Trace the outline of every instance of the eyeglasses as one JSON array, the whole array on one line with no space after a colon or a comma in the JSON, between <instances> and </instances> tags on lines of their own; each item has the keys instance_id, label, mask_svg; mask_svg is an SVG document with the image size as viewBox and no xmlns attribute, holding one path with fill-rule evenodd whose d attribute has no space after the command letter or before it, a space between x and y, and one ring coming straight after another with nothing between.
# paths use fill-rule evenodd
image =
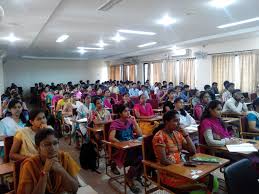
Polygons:
<instances>
[{"instance_id":1,"label":"eyeglasses","mask_svg":"<svg viewBox=\"0 0 259 194\"><path fill-rule=\"evenodd\" d=\"M45 148L49 148L53 145L55 147L57 147L59 145L59 141L53 141L55 142L50 143L52 142L42 143L41 146Z\"/></svg>"}]
</instances>

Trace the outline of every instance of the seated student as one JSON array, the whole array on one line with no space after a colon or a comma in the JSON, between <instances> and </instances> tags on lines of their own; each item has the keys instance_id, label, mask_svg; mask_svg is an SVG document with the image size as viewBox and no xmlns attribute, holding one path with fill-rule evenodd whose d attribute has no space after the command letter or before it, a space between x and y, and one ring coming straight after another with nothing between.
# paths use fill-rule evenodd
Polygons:
<instances>
[{"instance_id":1,"label":"seated student","mask_svg":"<svg viewBox=\"0 0 259 194\"><path fill-rule=\"evenodd\" d=\"M243 96L240 90L234 90L232 94L234 96L232 97L225 102L223 108L222 112L226 112L240 114L247 114L245 113L249 110L248 109L245 103L241 101Z\"/></svg>"},{"instance_id":2,"label":"seated student","mask_svg":"<svg viewBox=\"0 0 259 194\"><path fill-rule=\"evenodd\" d=\"M168 97L167 101L164 103L163 109L163 113L167 112L174 109L174 100L176 96L176 92L172 89L170 90L169 90L167 95Z\"/></svg>"},{"instance_id":3,"label":"seated student","mask_svg":"<svg viewBox=\"0 0 259 194\"><path fill-rule=\"evenodd\" d=\"M28 127L23 128L16 132L15 136L14 137L14 141L12 145L12 147L10 151L10 155L9 155L12 160L20 160L29 157L38 153L35 143L34 138L36 133L40 130L44 128L51 128L53 127L47 125L47 120L45 114L43 110L32 110L29 115L30 119L28 123Z\"/></svg>"},{"instance_id":4,"label":"seated student","mask_svg":"<svg viewBox=\"0 0 259 194\"><path fill-rule=\"evenodd\" d=\"M70 93L66 92L64 92L63 97L63 98L58 101L56 107L56 112L58 112L63 109L64 105L70 102Z\"/></svg>"},{"instance_id":5,"label":"seated student","mask_svg":"<svg viewBox=\"0 0 259 194\"><path fill-rule=\"evenodd\" d=\"M213 82L212 85L211 89L212 93L216 95L217 94L219 94L218 87L218 83L217 82Z\"/></svg>"},{"instance_id":6,"label":"seated student","mask_svg":"<svg viewBox=\"0 0 259 194\"><path fill-rule=\"evenodd\" d=\"M159 100L159 102L165 101L167 96L168 91L166 86L162 86L161 89L159 89L156 95L158 100Z\"/></svg>"},{"instance_id":7,"label":"seated student","mask_svg":"<svg viewBox=\"0 0 259 194\"><path fill-rule=\"evenodd\" d=\"M126 106L122 105L119 105L117 110L120 117L119 119L114 120L111 124L110 129L109 140L112 142L117 142L133 140L135 139L134 136L133 132L137 132L136 133L140 138L142 135L141 130L137 123L135 118L131 116L129 110ZM143 172L142 161L142 156L141 149L132 149L128 151L127 150L125 157L119 157L123 154L119 154L117 153L122 151L117 151L114 155L114 157L112 157L116 163L119 167L123 165L124 164L128 166L130 166L130 168L127 173L126 177L127 177L126 183L129 187L132 192L135 193L139 193L140 189L134 184L133 178L138 178L138 180L141 180L141 176Z\"/></svg>"},{"instance_id":8,"label":"seated student","mask_svg":"<svg viewBox=\"0 0 259 194\"><path fill-rule=\"evenodd\" d=\"M96 94L95 90L94 92L91 85L90 84L87 88L87 94L91 96L95 96Z\"/></svg>"},{"instance_id":9,"label":"seated student","mask_svg":"<svg viewBox=\"0 0 259 194\"><path fill-rule=\"evenodd\" d=\"M141 119L146 119L155 117L155 115L153 111L152 107L150 103L146 103L146 97L143 93L139 98L139 104L135 104L134 109L135 114L136 118ZM154 128L159 123L155 122L140 121L139 124L143 134L148 135L151 133Z\"/></svg>"},{"instance_id":10,"label":"seated student","mask_svg":"<svg viewBox=\"0 0 259 194\"><path fill-rule=\"evenodd\" d=\"M181 128L180 123L180 114L176 111L172 110L164 114L163 119L164 125L154 136L152 142L153 147L155 155L158 161L163 165L177 164L181 162L183 159L181 155L182 150L188 150L192 155L196 153L196 149L188 133ZM174 176L162 171L160 174L160 179L163 184L171 187L177 191L177 189L182 190L193 191L201 189L207 190L206 185L195 184L189 180L178 176Z\"/></svg>"},{"instance_id":11,"label":"seated student","mask_svg":"<svg viewBox=\"0 0 259 194\"><path fill-rule=\"evenodd\" d=\"M42 129L36 133L35 138L35 143L37 147L39 154L26 159L21 166L19 182L17 194L35 194L58 193L76 193L78 189L78 182L76 177L78 174L80 169L78 165L67 152L59 151L59 141L55 136L55 132L51 129Z\"/></svg>"},{"instance_id":12,"label":"seated student","mask_svg":"<svg viewBox=\"0 0 259 194\"><path fill-rule=\"evenodd\" d=\"M92 97L90 95L86 94L85 93L84 100L84 105L86 106L89 111L91 111L95 110L95 105L90 101L92 101Z\"/></svg>"},{"instance_id":13,"label":"seated student","mask_svg":"<svg viewBox=\"0 0 259 194\"><path fill-rule=\"evenodd\" d=\"M222 97L222 101L225 102L232 97L232 93L234 90L234 85L235 87L234 83L229 83L227 84L226 82L226 86L225 86L225 82L224 84L225 88L227 89L223 92Z\"/></svg>"},{"instance_id":14,"label":"seated student","mask_svg":"<svg viewBox=\"0 0 259 194\"><path fill-rule=\"evenodd\" d=\"M10 111L11 115L6 117L0 121L0 136L14 136L16 132L17 131L24 127L26 123L26 119L22 113L22 102L16 99L14 99L10 101L8 105L8 110Z\"/></svg>"},{"instance_id":15,"label":"seated student","mask_svg":"<svg viewBox=\"0 0 259 194\"><path fill-rule=\"evenodd\" d=\"M150 103L146 103L147 99L145 95L143 94L139 96L139 104L135 104L134 109L136 116L136 117L141 119L142 118L153 118L155 116L151 105Z\"/></svg>"},{"instance_id":16,"label":"seated student","mask_svg":"<svg viewBox=\"0 0 259 194\"><path fill-rule=\"evenodd\" d=\"M111 115L109 111L103 108L102 102L100 98L96 97L97 98L94 98L93 102L96 108L96 110L92 111L92 119L91 119L95 125L99 125L104 124L108 122L111 122L112 120Z\"/></svg>"},{"instance_id":17,"label":"seated student","mask_svg":"<svg viewBox=\"0 0 259 194\"><path fill-rule=\"evenodd\" d=\"M118 94L119 94L119 88L117 87L115 82L112 82L111 87L110 85L109 90L111 93Z\"/></svg>"},{"instance_id":18,"label":"seated student","mask_svg":"<svg viewBox=\"0 0 259 194\"><path fill-rule=\"evenodd\" d=\"M122 104L129 108L130 110L133 109L134 105L134 104L131 100L128 93L124 93L126 94L123 94L123 97L120 103L121 104Z\"/></svg>"},{"instance_id":19,"label":"seated student","mask_svg":"<svg viewBox=\"0 0 259 194\"><path fill-rule=\"evenodd\" d=\"M195 88L194 95L194 96L191 101L193 107L195 107L199 102L200 104L200 91L196 89Z\"/></svg>"},{"instance_id":20,"label":"seated student","mask_svg":"<svg viewBox=\"0 0 259 194\"><path fill-rule=\"evenodd\" d=\"M176 97L180 97L182 89L182 87L180 86L175 86Z\"/></svg>"},{"instance_id":21,"label":"seated student","mask_svg":"<svg viewBox=\"0 0 259 194\"><path fill-rule=\"evenodd\" d=\"M222 106L220 101L214 100L215 101L211 101L205 109L202 116L201 121L199 132L199 139L201 144L206 144L209 146L224 146L228 144L238 143L238 140L234 138L233 139L231 134L227 129L224 124L221 118L221 116Z\"/></svg>"},{"instance_id":22,"label":"seated student","mask_svg":"<svg viewBox=\"0 0 259 194\"><path fill-rule=\"evenodd\" d=\"M137 88L137 84L136 83L132 83L132 87L129 89L129 93L130 97L138 97L139 95L139 89Z\"/></svg>"},{"instance_id":23,"label":"seated student","mask_svg":"<svg viewBox=\"0 0 259 194\"><path fill-rule=\"evenodd\" d=\"M174 104L175 108L173 109L175 110L179 113L180 117L180 123L182 128L185 128L193 124L196 124L195 120L191 117L189 113L187 113L184 109L184 102L182 98L180 97L179 97L175 99Z\"/></svg>"},{"instance_id":24,"label":"seated student","mask_svg":"<svg viewBox=\"0 0 259 194\"><path fill-rule=\"evenodd\" d=\"M190 86L188 85L184 85L183 89L180 96L184 101L184 102L188 102L189 98L191 97L190 94Z\"/></svg>"},{"instance_id":25,"label":"seated student","mask_svg":"<svg viewBox=\"0 0 259 194\"><path fill-rule=\"evenodd\" d=\"M112 109L112 105L116 104L116 100L112 97L111 97L110 93L111 94L110 90L108 89L104 91L104 99L103 103L105 108L107 108Z\"/></svg>"},{"instance_id":26,"label":"seated student","mask_svg":"<svg viewBox=\"0 0 259 194\"><path fill-rule=\"evenodd\" d=\"M249 132L258 133L258 136L259 136L259 98L256 98L253 103L254 109L254 111L249 111L246 117L247 117L248 123L249 128L248 129ZM255 138L258 139L259 139L259 137L257 137Z\"/></svg>"},{"instance_id":27,"label":"seated student","mask_svg":"<svg viewBox=\"0 0 259 194\"><path fill-rule=\"evenodd\" d=\"M211 91L211 86L209 85L205 85L204 87L204 91L209 93L211 98L211 100L215 100L216 98L215 94Z\"/></svg>"},{"instance_id":28,"label":"seated student","mask_svg":"<svg viewBox=\"0 0 259 194\"><path fill-rule=\"evenodd\" d=\"M141 89L139 91L139 96L142 94L144 94L148 100L149 98L149 94L148 90L145 85L141 85Z\"/></svg>"},{"instance_id":29,"label":"seated student","mask_svg":"<svg viewBox=\"0 0 259 194\"><path fill-rule=\"evenodd\" d=\"M196 120L200 120L203 112L208 104L209 104L210 100L210 96L208 92L201 92L200 97L200 103L199 103L195 106L194 107L193 114L194 112L194 117Z\"/></svg>"}]
</instances>

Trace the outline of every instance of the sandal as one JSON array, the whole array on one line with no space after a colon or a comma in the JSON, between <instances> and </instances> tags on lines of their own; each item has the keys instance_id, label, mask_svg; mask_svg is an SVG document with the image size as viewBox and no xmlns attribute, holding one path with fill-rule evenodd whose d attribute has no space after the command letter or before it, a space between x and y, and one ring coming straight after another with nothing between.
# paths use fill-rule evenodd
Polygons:
<instances>
[{"instance_id":1,"label":"sandal","mask_svg":"<svg viewBox=\"0 0 259 194\"><path fill-rule=\"evenodd\" d=\"M131 186L127 180L126 185L128 186L132 193L133 192L135 194L141 193L139 192L141 191L136 185L135 186L133 182L132 182Z\"/></svg>"},{"instance_id":2,"label":"sandal","mask_svg":"<svg viewBox=\"0 0 259 194\"><path fill-rule=\"evenodd\" d=\"M137 177L136 180L137 181L144 187L149 187L151 184L152 183L147 180L146 182L142 180L142 176L139 177ZM143 177L144 179L146 178L144 177Z\"/></svg>"}]
</instances>

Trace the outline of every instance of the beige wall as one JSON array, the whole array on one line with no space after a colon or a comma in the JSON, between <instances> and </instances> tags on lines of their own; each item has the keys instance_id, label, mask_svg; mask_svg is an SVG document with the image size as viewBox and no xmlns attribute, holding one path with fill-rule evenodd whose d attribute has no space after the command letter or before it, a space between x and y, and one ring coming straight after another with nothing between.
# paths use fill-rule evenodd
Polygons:
<instances>
[{"instance_id":1,"label":"beige wall","mask_svg":"<svg viewBox=\"0 0 259 194\"><path fill-rule=\"evenodd\" d=\"M98 79L104 81L108 79L107 70L107 66L103 60L88 60L90 61L82 60L52 60L18 59L8 59L4 66L4 79L5 87L9 86L11 83L15 83L19 86L23 87L26 92L37 82L49 83L54 82L55 84L60 83L66 83L69 81L76 83L80 80L87 80L94 81Z\"/></svg>"}]
</instances>

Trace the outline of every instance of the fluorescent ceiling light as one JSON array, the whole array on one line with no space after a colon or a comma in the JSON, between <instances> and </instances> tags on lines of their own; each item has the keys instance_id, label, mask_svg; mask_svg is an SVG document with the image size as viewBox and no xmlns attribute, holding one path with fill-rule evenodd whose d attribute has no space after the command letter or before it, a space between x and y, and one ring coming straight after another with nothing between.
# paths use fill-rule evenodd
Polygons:
<instances>
[{"instance_id":1,"label":"fluorescent ceiling light","mask_svg":"<svg viewBox=\"0 0 259 194\"><path fill-rule=\"evenodd\" d=\"M123 0L109 0L106 2L97 9L97 10L102 11L108 11L109 10L117 4L121 2Z\"/></svg>"},{"instance_id":2,"label":"fluorescent ceiling light","mask_svg":"<svg viewBox=\"0 0 259 194\"><path fill-rule=\"evenodd\" d=\"M172 52L174 56L182 56L187 54L187 50L185 49L176 49L178 50L173 50Z\"/></svg>"},{"instance_id":3,"label":"fluorescent ceiling light","mask_svg":"<svg viewBox=\"0 0 259 194\"><path fill-rule=\"evenodd\" d=\"M217 8L224 8L234 3L236 1L234 0L213 0L210 2L211 6L213 6Z\"/></svg>"},{"instance_id":4,"label":"fluorescent ceiling light","mask_svg":"<svg viewBox=\"0 0 259 194\"><path fill-rule=\"evenodd\" d=\"M157 21L157 23L165 26L168 26L173 24L176 23L176 20L168 16L168 15L167 13L164 17Z\"/></svg>"},{"instance_id":5,"label":"fluorescent ceiling light","mask_svg":"<svg viewBox=\"0 0 259 194\"><path fill-rule=\"evenodd\" d=\"M77 49L82 50L104 50L104 48L100 48L90 47L77 47Z\"/></svg>"},{"instance_id":6,"label":"fluorescent ceiling light","mask_svg":"<svg viewBox=\"0 0 259 194\"><path fill-rule=\"evenodd\" d=\"M257 18L253 18L245 20L244 20L237 22L226 24L218 26L216 27L219 28L226 28L235 26L239 25L253 22L258 21L259 21L259 17L255 17Z\"/></svg>"},{"instance_id":7,"label":"fluorescent ceiling light","mask_svg":"<svg viewBox=\"0 0 259 194\"><path fill-rule=\"evenodd\" d=\"M56 41L56 42L61 43L59 42L64 42L69 36L70 35L64 34L60 36L59 36Z\"/></svg>"},{"instance_id":8,"label":"fluorescent ceiling light","mask_svg":"<svg viewBox=\"0 0 259 194\"><path fill-rule=\"evenodd\" d=\"M83 49L78 49L77 53L78 51L80 54L84 54L88 52L87 50Z\"/></svg>"},{"instance_id":9,"label":"fluorescent ceiling light","mask_svg":"<svg viewBox=\"0 0 259 194\"><path fill-rule=\"evenodd\" d=\"M141 44L143 45L138 45L139 48L150 46L157 44L157 42L149 42L151 43Z\"/></svg>"},{"instance_id":10,"label":"fluorescent ceiling light","mask_svg":"<svg viewBox=\"0 0 259 194\"><path fill-rule=\"evenodd\" d=\"M111 39L117 42L119 42L126 39L125 37L120 36L120 34L118 33L113 37Z\"/></svg>"},{"instance_id":11,"label":"fluorescent ceiling light","mask_svg":"<svg viewBox=\"0 0 259 194\"><path fill-rule=\"evenodd\" d=\"M99 43L95 44L98 46L102 48L108 45L108 44L103 42L103 40L100 40Z\"/></svg>"},{"instance_id":12,"label":"fluorescent ceiling light","mask_svg":"<svg viewBox=\"0 0 259 194\"><path fill-rule=\"evenodd\" d=\"M178 49L180 49L175 45L170 48L168 49L174 51Z\"/></svg>"},{"instance_id":13,"label":"fluorescent ceiling light","mask_svg":"<svg viewBox=\"0 0 259 194\"><path fill-rule=\"evenodd\" d=\"M118 32L132 34L147 35L152 35L150 36L157 34L153 32L138 31L123 29L119 30L118 31Z\"/></svg>"},{"instance_id":14,"label":"fluorescent ceiling light","mask_svg":"<svg viewBox=\"0 0 259 194\"><path fill-rule=\"evenodd\" d=\"M5 40L6 40L10 42L14 42L20 40L21 40L21 39L15 36L14 33L10 33L10 35L9 36L2 38Z\"/></svg>"}]
</instances>

